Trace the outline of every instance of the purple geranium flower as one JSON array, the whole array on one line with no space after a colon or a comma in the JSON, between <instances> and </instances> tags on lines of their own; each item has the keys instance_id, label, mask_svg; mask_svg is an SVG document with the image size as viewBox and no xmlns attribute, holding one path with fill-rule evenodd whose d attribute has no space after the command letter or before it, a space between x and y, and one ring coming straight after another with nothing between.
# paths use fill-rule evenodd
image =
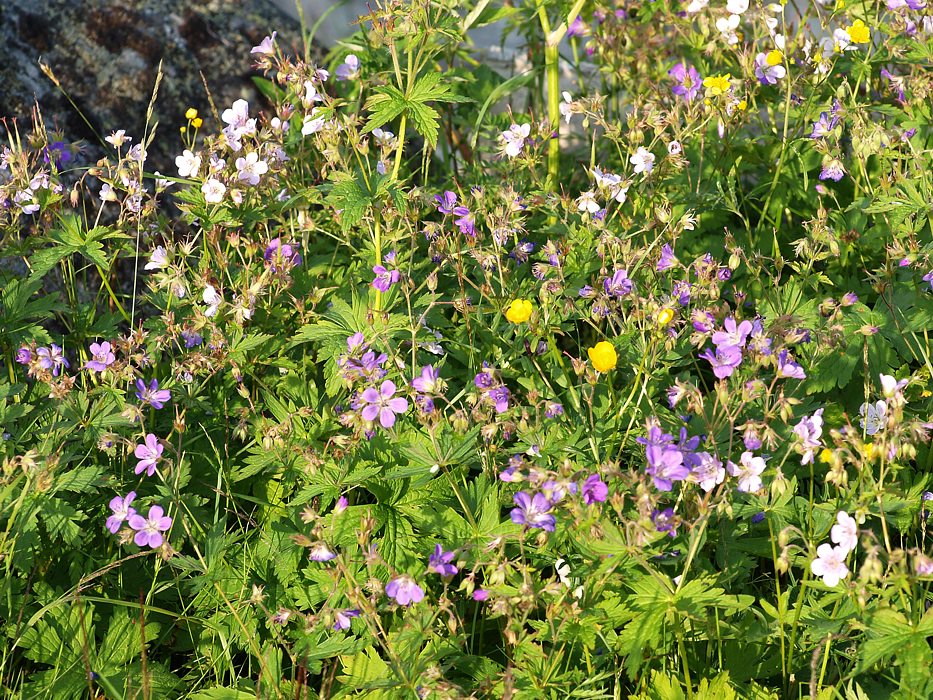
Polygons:
<instances>
[{"instance_id":1,"label":"purple geranium flower","mask_svg":"<svg viewBox=\"0 0 933 700\"><path fill-rule=\"evenodd\" d=\"M343 611L338 611L336 614L336 619L333 628L336 631L349 629L351 625L351 619L354 618L359 617L360 613L359 609L348 609Z\"/></svg>"},{"instance_id":2,"label":"purple geranium flower","mask_svg":"<svg viewBox=\"0 0 933 700\"><path fill-rule=\"evenodd\" d=\"M158 379L152 379L149 384L148 387L142 379L137 379L136 384L136 396L141 402L149 404L157 410L163 408L164 404L170 400L171 396L170 391L166 389L159 389Z\"/></svg>"},{"instance_id":3,"label":"purple geranium flower","mask_svg":"<svg viewBox=\"0 0 933 700\"><path fill-rule=\"evenodd\" d=\"M106 527L112 533L116 533L124 521L132 516L136 515L136 510L129 505L136 498L136 491L131 491L123 498L116 496L108 503L113 514L106 519Z\"/></svg>"},{"instance_id":4,"label":"purple geranium flower","mask_svg":"<svg viewBox=\"0 0 933 700\"><path fill-rule=\"evenodd\" d=\"M134 455L140 460L134 470L137 475L145 471L147 476L151 476L155 473L157 464L163 454L164 448L155 435L150 433L146 435L143 443L136 445Z\"/></svg>"},{"instance_id":5,"label":"purple geranium flower","mask_svg":"<svg viewBox=\"0 0 933 700\"><path fill-rule=\"evenodd\" d=\"M362 410L362 418L367 421L375 421L377 415L383 428L390 428L394 426L396 420L395 416L408 410L408 401L403 398L393 398L396 391L396 385L390 380L385 380L379 390L371 387L364 391L361 398L367 404Z\"/></svg>"},{"instance_id":6,"label":"purple geranium flower","mask_svg":"<svg viewBox=\"0 0 933 700\"><path fill-rule=\"evenodd\" d=\"M650 425L646 437L635 439L641 444L645 445L646 457L649 465L645 472L650 475L656 488L662 491L670 491L673 487L673 482L685 480L690 474L690 468L684 464L684 455L678 447L673 444L673 436L665 433L656 425Z\"/></svg>"},{"instance_id":7,"label":"purple geranium flower","mask_svg":"<svg viewBox=\"0 0 933 700\"><path fill-rule=\"evenodd\" d=\"M662 511L656 509L651 513L651 518L658 532L665 532L671 537L675 537L677 533L677 521L673 509L668 508Z\"/></svg>"},{"instance_id":8,"label":"purple geranium flower","mask_svg":"<svg viewBox=\"0 0 933 700\"><path fill-rule=\"evenodd\" d=\"M309 548L309 557L312 561L319 562L324 562L332 560L338 556L323 542L319 541L312 544Z\"/></svg>"},{"instance_id":9,"label":"purple geranium flower","mask_svg":"<svg viewBox=\"0 0 933 700\"><path fill-rule=\"evenodd\" d=\"M52 375L58 377L62 367L69 368L70 364L64 356L63 349L59 346L53 343L50 348L40 347L37 351L39 366L44 369L51 370Z\"/></svg>"},{"instance_id":10,"label":"purple geranium flower","mask_svg":"<svg viewBox=\"0 0 933 700\"><path fill-rule=\"evenodd\" d=\"M584 482L581 489L583 501L588 505L598 502L603 502L607 499L608 493L608 487L601 479L599 474L594 473L587 478Z\"/></svg>"},{"instance_id":11,"label":"purple geranium flower","mask_svg":"<svg viewBox=\"0 0 933 700\"><path fill-rule=\"evenodd\" d=\"M627 269L619 269L614 272L611 278L604 279L604 288L607 295L617 297L622 297L632 292L634 284L628 276Z\"/></svg>"},{"instance_id":12,"label":"purple geranium flower","mask_svg":"<svg viewBox=\"0 0 933 700\"><path fill-rule=\"evenodd\" d=\"M422 367L421 375L412 380L411 385L417 391L428 394L433 394L439 388L439 372L431 365Z\"/></svg>"},{"instance_id":13,"label":"purple geranium flower","mask_svg":"<svg viewBox=\"0 0 933 700\"><path fill-rule=\"evenodd\" d=\"M434 551L429 558L429 563L428 567L430 572L436 573L444 577L453 576L458 573L458 569L456 565L452 563L455 557L455 552L451 551L445 552L440 544L437 544Z\"/></svg>"},{"instance_id":14,"label":"purple geranium flower","mask_svg":"<svg viewBox=\"0 0 933 700\"><path fill-rule=\"evenodd\" d=\"M808 138L815 139L819 139L828 136L836 126L839 119L835 116L830 116L825 112L821 112L819 119L813 123L812 130Z\"/></svg>"},{"instance_id":15,"label":"purple geranium flower","mask_svg":"<svg viewBox=\"0 0 933 700\"><path fill-rule=\"evenodd\" d=\"M724 322L724 330L714 332L712 336L712 342L720 349L725 349L724 346L731 346L744 347L747 338L753 329L753 325L750 321L745 320L737 324L734 317L727 317Z\"/></svg>"},{"instance_id":16,"label":"purple geranium flower","mask_svg":"<svg viewBox=\"0 0 933 700\"><path fill-rule=\"evenodd\" d=\"M133 541L140 547L147 546L158 549L163 543L164 539L162 533L168 530L172 524L172 519L164 515L163 507L154 504L150 509L147 517L134 514L128 518L129 525L132 529L137 531Z\"/></svg>"},{"instance_id":17,"label":"purple geranium flower","mask_svg":"<svg viewBox=\"0 0 933 700\"><path fill-rule=\"evenodd\" d=\"M729 378L742 361L742 353L740 348L735 346L724 346L716 349L715 355L710 347L698 356L707 360L712 364L714 374L718 379Z\"/></svg>"},{"instance_id":18,"label":"purple geranium flower","mask_svg":"<svg viewBox=\"0 0 933 700\"><path fill-rule=\"evenodd\" d=\"M510 514L511 520L515 523L524 525L533 528L539 528L551 532L555 530L556 519L550 512L552 505L551 501L542 493L536 493L533 497L523 491L519 491L514 495L513 499L517 507L512 510Z\"/></svg>"},{"instance_id":19,"label":"purple geranium flower","mask_svg":"<svg viewBox=\"0 0 933 700\"><path fill-rule=\"evenodd\" d=\"M375 265L372 269L375 277L372 283L373 288L381 292L387 292L394 284L398 282L400 278L400 274L398 270L389 270L381 265Z\"/></svg>"},{"instance_id":20,"label":"purple geranium flower","mask_svg":"<svg viewBox=\"0 0 933 700\"><path fill-rule=\"evenodd\" d=\"M406 606L419 602L424 599L424 590L409 576L403 575L394 579L388 583L385 590L387 595L391 598L395 599L398 604Z\"/></svg>"},{"instance_id":21,"label":"purple geranium flower","mask_svg":"<svg viewBox=\"0 0 933 700\"><path fill-rule=\"evenodd\" d=\"M798 423L793 430L799 441L799 447L801 448L803 456L801 462L803 465L813 463L815 450L822 446L821 440L823 423L822 415L824 409L820 408L811 416L804 416Z\"/></svg>"},{"instance_id":22,"label":"purple geranium flower","mask_svg":"<svg viewBox=\"0 0 933 700\"><path fill-rule=\"evenodd\" d=\"M438 212L445 215L452 214L457 202L457 194L451 191L446 191L441 195L435 195L434 199L437 203Z\"/></svg>"},{"instance_id":23,"label":"purple geranium flower","mask_svg":"<svg viewBox=\"0 0 933 700\"><path fill-rule=\"evenodd\" d=\"M672 248L668 243L663 245L661 251L661 255L656 267L657 271L661 272L673 267L676 263L676 258Z\"/></svg>"},{"instance_id":24,"label":"purple geranium flower","mask_svg":"<svg viewBox=\"0 0 933 700\"><path fill-rule=\"evenodd\" d=\"M91 359L86 363L85 368L97 372L102 372L115 362L115 356L108 341L102 343L92 343L89 347L91 355Z\"/></svg>"},{"instance_id":25,"label":"purple geranium flower","mask_svg":"<svg viewBox=\"0 0 933 700\"><path fill-rule=\"evenodd\" d=\"M840 160L833 158L829 158L823 162L822 169L818 179L823 180L831 179L838 182L845 174L844 166Z\"/></svg>"},{"instance_id":26,"label":"purple geranium flower","mask_svg":"<svg viewBox=\"0 0 933 700\"><path fill-rule=\"evenodd\" d=\"M473 216L468 208L464 206L458 206L453 209L453 215L460 218L455 219L454 223L463 235L475 236L475 221Z\"/></svg>"},{"instance_id":27,"label":"purple geranium flower","mask_svg":"<svg viewBox=\"0 0 933 700\"><path fill-rule=\"evenodd\" d=\"M487 394L489 398L493 403L496 413L503 413L508 410L510 393L507 387L503 386L499 386L489 390Z\"/></svg>"},{"instance_id":28,"label":"purple geranium flower","mask_svg":"<svg viewBox=\"0 0 933 700\"><path fill-rule=\"evenodd\" d=\"M802 367L790 358L786 349L779 352L777 360L777 368L778 376L785 378L805 379L806 375Z\"/></svg>"},{"instance_id":29,"label":"purple geranium flower","mask_svg":"<svg viewBox=\"0 0 933 700\"><path fill-rule=\"evenodd\" d=\"M27 365L31 363L33 359L33 355L31 350L26 347L22 347L17 351L16 358L16 362L22 365Z\"/></svg>"},{"instance_id":30,"label":"purple geranium flower","mask_svg":"<svg viewBox=\"0 0 933 700\"><path fill-rule=\"evenodd\" d=\"M270 241L264 252L264 260L269 263L273 272L277 272L280 266L284 269L289 269L301 265L302 258L296 247L289 243L282 243L280 238L276 237Z\"/></svg>"},{"instance_id":31,"label":"purple geranium flower","mask_svg":"<svg viewBox=\"0 0 933 700\"><path fill-rule=\"evenodd\" d=\"M931 290L933 290L933 269L920 279L927 282L930 286Z\"/></svg>"},{"instance_id":32,"label":"purple geranium flower","mask_svg":"<svg viewBox=\"0 0 933 700\"><path fill-rule=\"evenodd\" d=\"M702 82L698 73L694 66L680 62L668 71L668 76L677 82L672 88L673 95L681 97L688 102L692 101L700 91Z\"/></svg>"}]
</instances>

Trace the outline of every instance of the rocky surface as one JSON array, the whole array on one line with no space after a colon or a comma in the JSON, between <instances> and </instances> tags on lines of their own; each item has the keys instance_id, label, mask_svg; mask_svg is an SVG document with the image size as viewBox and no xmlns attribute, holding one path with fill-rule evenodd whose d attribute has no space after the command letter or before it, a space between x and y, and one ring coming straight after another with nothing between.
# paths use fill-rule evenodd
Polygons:
<instances>
[{"instance_id":1,"label":"rocky surface","mask_svg":"<svg viewBox=\"0 0 933 700\"><path fill-rule=\"evenodd\" d=\"M177 132L189 105L199 109L208 127L212 118L202 75L219 111L241 96L257 104L261 99L250 78L254 75L249 50L273 30L279 31L278 42L285 47L301 46L298 23L266 0L35 0L0 0L0 37L4 59L0 64L0 117L16 118L22 130L29 131L32 112L37 102L49 129L59 130L66 141L84 140L88 146L84 161L95 159L101 151L99 139L118 128L139 139L143 132L147 110L160 61L164 73L154 114L162 134L150 148L149 167L169 172L180 144ZM39 60L49 66L62 87L57 87L40 69Z\"/></svg>"}]
</instances>

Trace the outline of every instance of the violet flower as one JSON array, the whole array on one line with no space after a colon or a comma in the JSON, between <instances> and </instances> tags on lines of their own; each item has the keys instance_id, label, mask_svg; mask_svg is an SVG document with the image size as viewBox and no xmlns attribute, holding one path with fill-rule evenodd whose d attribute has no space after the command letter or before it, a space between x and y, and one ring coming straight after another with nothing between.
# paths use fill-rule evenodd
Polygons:
<instances>
[{"instance_id":1,"label":"violet flower","mask_svg":"<svg viewBox=\"0 0 933 700\"><path fill-rule=\"evenodd\" d=\"M539 528L552 533L555 529L556 519L550 512L552 505L551 501L542 493L536 493L533 497L523 491L519 491L513 497L516 507L510 513L512 522L532 528Z\"/></svg>"},{"instance_id":2,"label":"violet flower","mask_svg":"<svg viewBox=\"0 0 933 700\"><path fill-rule=\"evenodd\" d=\"M55 377L59 376L62 367L69 368L70 364L64 356L62 347L52 343L49 348L41 347L36 350L39 365L42 369L51 370L51 374Z\"/></svg>"},{"instance_id":3,"label":"violet flower","mask_svg":"<svg viewBox=\"0 0 933 700\"><path fill-rule=\"evenodd\" d=\"M102 372L115 362L115 356L108 341L102 343L92 343L89 347L91 355L91 359L85 364L85 368L97 372Z\"/></svg>"},{"instance_id":4,"label":"violet flower","mask_svg":"<svg viewBox=\"0 0 933 700\"><path fill-rule=\"evenodd\" d=\"M362 400L367 404L362 410L362 418L367 421L374 422L377 416L383 428L387 429L393 427L396 421L396 414L404 413L408 408L408 401L403 398L393 398L397 389L395 384L390 380L385 380L379 389L369 388L362 393Z\"/></svg>"},{"instance_id":5,"label":"violet flower","mask_svg":"<svg viewBox=\"0 0 933 700\"><path fill-rule=\"evenodd\" d=\"M136 384L136 396L142 403L147 403L157 410L163 408L165 403L169 401L171 397L170 391L166 389L159 389L158 379L152 379L149 384L148 387L142 379L137 379Z\"/></svg>"},{"instance_id":6,"label":"violet flower","mask_svg":"<svg viewBox=\"0 0 933 700\"><path fill-rule=\"evenodd\" d=\"M672 93L688 102L692 101L699 94L702 84L698 71L691 65L680 62L668 71L668 76L677 82L672 88Z\"/></svg>"},{"instance_id":7,"label":"violet flower","mask_svg":"<svg viewBox=\"0 0 933 700\"><path fill-rule=\"evenodd\" d=\"M301 255L291 243L282 243L280 238L276 237L270 241L266 248L263 256L265 261L269 263L272 271L277 272L280 265L286 270L301 265L302 261Z\"/></svg>"},{"instance_id":8,"label":"violet flower","mask_svg":"<svg viewBox=\"0 0 933 700\"><path fill-rule=\"evenodd\" d=\"M588 505L598 502L605 502L608 496L608 487L601 479L599 474L595 473L587 478L584 482L581 489L583 501Z\"/></svg>"},{"instance_id":9,"label":"violet flower","mask_svg":"<svg viewBox=\"0 0 933 700\"><path fill-rule=\"evenodd\" d=\"M136 510L130 506L131 502L136 498L136 491L131 491L124 497L116 496L110 501L109 506L113 514L106 519L106 527L110 532L115 534L119 529L124 520L136 515Z\"/></svg>"},{"instance_id":10,"label":"violet flower","mask_svg":"<svg viewBox=\"0 0 933 700\"><path fill-rule=\"evenodd\" d=\"M741 363L742 359L742 353L739 347L733 346L725 346L716 349L715 353L709 348L699 355L700 358L705 359L711 363L714 374L718 379L729 378Z\"/></svg>"},{"instance_id":11,"label":"violet flower","mask_svg":"<svg viewBox=\"0 0 933 700\"><path fill-rule=\"evenodd\" d=\"M394 579L387 584L385 591L388 597L392 598L400 605L407 606L411 604L420 602L424 597L424 591L409 575L403 575Z\"/></svg>"},{"instance_id":12,"label":"violet flower","mask_svg":"<svg viewBox=\"0 0 933 700\"><path fill-rule=\"evenodd\" d=\"M375 265L372 269L375 277L372 283L373 288L381 292L387 292L394 284L398 282L400 278L400 274L398 270L389 270L381 265Z\"/></svg>"},{"instance_id":13,"label":"violet flower","mask_svg":"<svg viewBox=\"0 0 933 700\"><path fill-rule=\"evenodd\" d=\"M430 555L428 568L430 572L436 573L443 577L455 576L458 572L458 567L452 563L455 557L455 551L445 552L440 544L436 544L434 552Z\"/></svg>"},{"instance_id":14,"label":"violet flower","mask_svg":"<svg viewBox=\"0 0 933 700\"><path fill-rule=\"evenodd\" d=\"M360 616L360 611L357 609L349 609L342 611L338 611L335 616L335 622L333 628L336 631L349 629L351 625L351 619Z\"/></svg>"},{"instance_id":15,"label":"violet flower","mask_svg":"<svg viewBox=\"0 0 933 700\"><path fill-rule=\"evenodd\" d=\"M134 454L139 461L135 469L135 474L139 474L145 471L147 476L151 476L155 473L157 464L163 453L164 447L159 441L156 435L150 433L146 435L143 443L136 445Z\"/></svg>"},{"instance_id":16,"label":"violet flower","mask_svg":"<svg viewBox=\"0 0 933 700\"><path fill-rule=\"evenodd\" d=\"M140 547L148 546L153 549L162 546L164 539L162 533L168 530L172 524L172 519L164 515L163 507L154 504L150 509L147 517L135 514L128 518L129 525L132 529L137 531L133 541Z\"/></svg>"}]
</instances>

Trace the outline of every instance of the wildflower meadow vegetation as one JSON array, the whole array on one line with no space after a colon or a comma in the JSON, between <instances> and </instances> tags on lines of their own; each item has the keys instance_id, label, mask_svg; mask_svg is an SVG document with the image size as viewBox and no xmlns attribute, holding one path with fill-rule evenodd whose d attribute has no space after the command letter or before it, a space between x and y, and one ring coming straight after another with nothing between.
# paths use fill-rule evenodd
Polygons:
<instances>
[{"instance_id":1,"label":"wildflower meadow vegetation","mask_svg":"<svg viewBox=\"0 0 933 700\"><path fill-rule=\"evenodd\" d=\"M149 122L142 134L107 124L101 160L37 116L7 115L0 167L0 311L2 459L0 478L0 685L5 698L389 698L903 699L933 697L933 238L933 9L923 0L807 2L540 0L397 0L377 3L320 66L273 33L243 57L266 101L193 104L183 125ZM528 64L505 76L477 58L467 30L492 24L523 40ZM175 143L175 169L158 173L146 163L153 139Z\"/></svg>"}]
</instances>

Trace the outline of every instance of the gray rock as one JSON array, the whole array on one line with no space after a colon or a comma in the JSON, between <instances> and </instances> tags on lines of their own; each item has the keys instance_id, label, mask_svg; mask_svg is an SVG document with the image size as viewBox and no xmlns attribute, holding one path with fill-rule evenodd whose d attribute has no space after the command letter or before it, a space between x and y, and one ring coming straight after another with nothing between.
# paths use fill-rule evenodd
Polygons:
<instances>
[{"instance_id":1,"label":"gray rock","mask_svg":"<svg viewBox=\"0 0 933 700\"><path fill-rule=\"evenodd\" d=\"M241 96L256 104L262 99L254 86L250 49L275 29L281 46L298 48L301 44L298 22L264 0L0 0L0 41L4 47L4 59L0 64L0 117L15 118L22 131L28 131L34 106L37 102L48 128L60 131L65 141L85 140L89 146L84 162L100 156L100 138L117 129L124 129L138 141L143 133L147 110L160 61L164 74L154 115L161 133L149 150L148 168L169 172L180 149L178 130L188 106L197 107L209 127L215 127L201 73L220 111ZM52 69L61 90L39 69L39 59Z\"/></svg>"}]
</instances>

